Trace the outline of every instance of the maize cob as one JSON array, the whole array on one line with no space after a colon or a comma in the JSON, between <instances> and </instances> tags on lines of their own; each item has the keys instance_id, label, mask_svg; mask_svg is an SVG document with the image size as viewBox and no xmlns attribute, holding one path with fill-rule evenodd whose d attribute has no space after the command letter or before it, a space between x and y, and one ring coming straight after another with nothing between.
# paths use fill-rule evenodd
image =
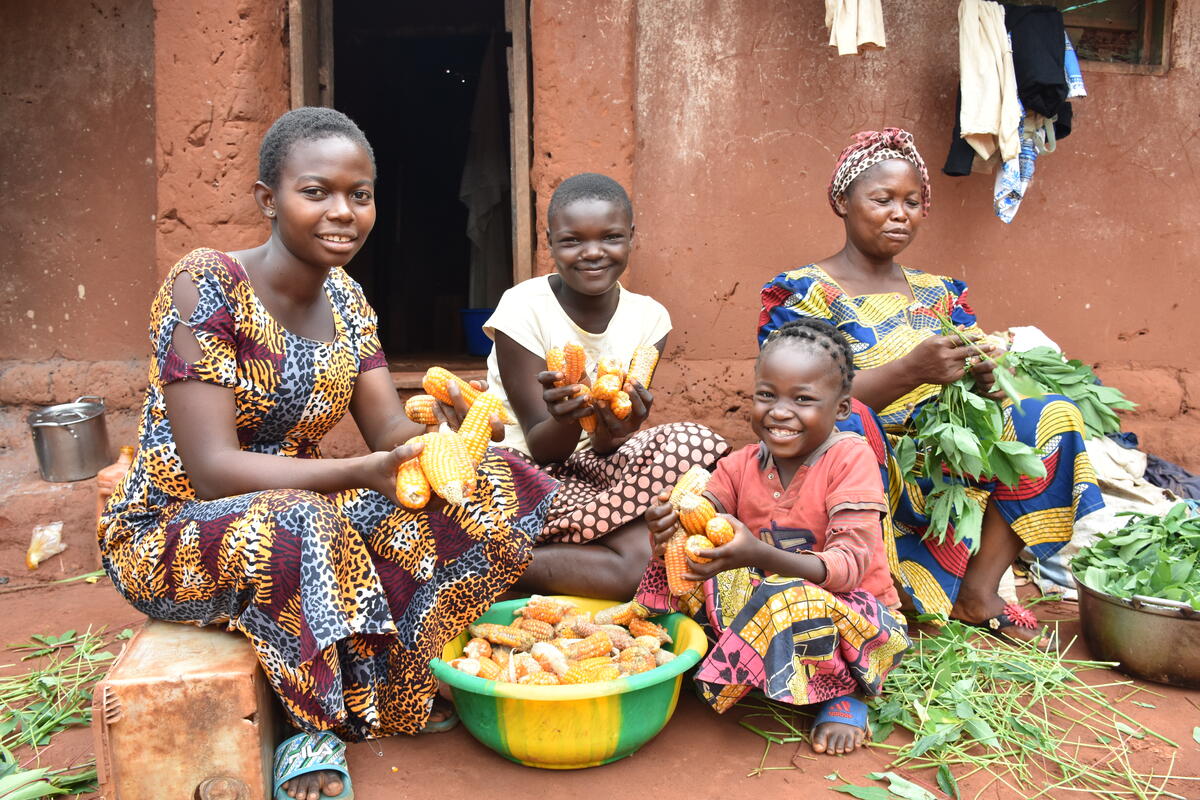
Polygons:
<instances>
[{"instance_id":1,"label":"maize cob","mask_svg":"<svg viewBox=\"0 0 1200 800\"><path fill-rule=\"evenodd\" d=\"M562 622L570 606L542 596L534 595L526 605L516 611L516 615L529 619L537 619L555 625Z\"/></svg>"},{"instance_id":2,"label":"maize cob","mask_svg":"<svg viewBox=\"0 0 1200 800\"><path fill-rule=\"evenodd\" d=\"M405 412L408 418L414 422L424 425L438 425L439 421L434 410L438 402L431 394L417 394L405 400Z\"/></svg>"},{"instance_id":3,"label":"maize cob","mask_svg":"<svg viewBox=\"0 0 1200 800\"><path fill-rule=\"evenodd\" d=\"M581 345L574 343L570 343L563 348L563 352L565 364L563 372L565 385L578 383L582 379L586 365L586 355Z\"/></svg>"},{"instance_id":4,"label":"maize cob","mask_svg":"<svg viewBox=\"0 0 1200 800\"><path fill-rule=\"evenodd\" d=\"M598 360L596 374L597 382L609 375L616 376L618 386L624 382L624 372L619 362L615 358L609 357L604 357Z\"/></svg>"},{"instance_id":5,"label":"maize cob","mask_svg":"<svg viewBox=\"0 0 1200 800\"><path fill-rule=\"evenodd\" d=\"M608 374L597 379L591 390L591 396L594 401L598 401L611 403L617 392L621 390L621 384L619 376Z\"/></svg>"},{"instance_id":6,"label":"maize cob","mask_svg":"<svg viewBox=\"0 0 1200 800\"><path fill-rule=\"evenodd\" d=\"M657 666L661 666L666 663L672 660L676 657L674 653L665 649L660 649L654 652L655 660Z\"/></svg>"},{"instance_id":7,"label":"maize cob","mask_svg":"<svg viewBox=\"0 0 1200 800\"><path fill-rule=\"evenodd\" d=\"M635 601L630 601L604 609L596 613L595 622L600 625L626 625L634 618L645 618L649 616L649 612L646 607Z\"/></svg>"},{"instance_id":8,"label":"maize cob","mask_svg":"<svg viewBox=\"0 0 1200 800\"><path fill-rule=\"evenodd\" d=\"M424 446L419 456L421 467L433 490L450 505L463 505L474 492L476 485L476 475L463 438L456 433L446 431L424 434L413 439L409 443L421 442Z\"/></svg>"},{"instance_id":9,"label":"maize cob","mask_svg":"<svg viewBox=\"0 0 1200 800\"><path fill-rule=\"evenodd\" d=\"M565 377L566 371L566 363L563 349L559 347L551 347L546 354L546 363L547 371L562 373L564 378L555 381L554 386L559 387L567 384Z\"/></svg>"},{"instance_id":10,"label":"maize cob","mask_svg":"<svg viewBox=\"0 0 1200 800\"><path fill-rule=\"evenodd\" d=\"M475 659L479 666L477 676L489 680L495 680L499 678L503 671L501 667L489 657L480 657Z\"/></svg>"},{"instance_id":11,"label":"maize cob","mask_svg":"<svg viewBox=\"0 0 1200 800\"><path fill-rule=\"evenodd\" d=\"M597 416L593 410L589 407L587 415L579 418L578 421L582 429L586 432L591 433L596 430L597 420ZM581 385L578 391L572 396L577 397L583 396L586 404L590 404L592 400L591 391L589 387Z\"/></svg>"},{"instance_id":12,"label":"maize cob","mask_svg":"<svg viewBox=\"0 0 1200 800\"><path fill-rule=\"evenodd\" d=\"M534 644L535 640L533 634L510 626L491 623L480 623L469 627L470 636L485 639L493 645L505 645L516 651L526 651Z\"/></svg>"},{"instance_id":13,"label":"maize cob","mask_svg":"<svg viewBox=\"0 0 1200 800\"><path fill-rule=\"evenodd\" d=\"M482 657L492 658L492 649L491 645L486 639L478 638L473 638L467 642L463 649L464 654L468 657L478 659Z\"/></svg>"},{"instance_id":14,"label":"maize cob","mask_svg":"<svg viewBox=\"0 0 1200 800\"><path fill-rule=\"evenodd\" d=\"M680 508L679 504L683 496L687 494L699 495L703 493L711 476L709 472L699 465L692 467L683 474L676 483L670 497L670 503L678 513Z\"/></svg>"},{"instance_id":15,"label":"maize cob","mask_svg":"<svg viewBox=\"0 0 1200 800\"><path fill-rule=\"evenodd\" d=\"M517 680L517 684L541 686L559 685L560 681L557 675L553 673L543 671L524 675Z\"/></svg>"},{"instance_id":16,"label":"maize cob","mask_svg":"<svg viewBox=\"0 0 1200 800\"><path fill-rule=\"evenodd\" d=\"M555 636L554 627L548 623L540 620L522 617L517 619L512 623L512 627L529 632L533 635L536 641L543 642L552 640Z\"/></svg>"},{"instance_id":17,"label":"maize cob","mask_svg":"<svg viewBox=\"0 0 1200 800\"><path fill-rule=\"evenodd\" d=\"M630 646L634 643L633 637L628 630L621 626L617 625L603 625L600 629L608 634L614 648L618 650L622 650Z\"/></svg>"},{"instance_id":18,"label":"maize cob","mask_svg":"<svg viewBox=\"0 0 1200 800\"><path fill-rule=\"evenodd\" d=\"M662 644L656 636L643 635L635 637L635 646L643 647L652 653L660 649Z\"/></svg>"},{"instance_id":19,"label":"maize cob","mask_svg":"<svg viewBox=\"0 0 1200 800\"><path fill-rule=\"evenodd\" d=\"M479 676L480 666L478 660L471 658L454 658L448 664L453 668L473 676Z\"/></svg>"},{"instance_id":20,"label":"maize cob","mask_svg":"<svg viewBox=\"0 0 1200 800\"><path fill-rule=\"evenodd\" d=\"M613 645L609 635L602 630L568 647L566 653L569 658L579 660L596 656L606 656L613 650Z\"/></svg>"},{"instance_id":21,"label":"maize cob","mask_svg":"<svg viewBox=\"0 0 1200 800\"><path fill-rule=\"evenodd\" d=\"M726 518L717 516L707 522L706 527L705 534L715 547L719 547L727 544L733 540L735 533L733 526Z\"/></svg>"},{"instance_id":22,"label":"maize cob","mask_svg":"<svg viewBox=\"0 0 1200 800\"><path fill-rule=\"evenodd\" d=\"M656 347L649 345L643 345L636 348L632 357L627 373L627 381L640 384L643 388L649 388L655 367L659 359L659 353Z\"/></svg>"},{"instance_id":23,"label":"maize cob","mask_svg":"<svg viewBox=\"0 0 1200 800\"><path fill-rule=\"evenodd\" d=\"M712 559L698 555L698 551L712 549L712 543L704 536L691 535L687 537L684 546L684 550L687 557L692 561L698 564L709 563Z\"/></svg>"},{"instance_id":24,"label":"maize cob","mask_svg":"<svg viewBox=\"0 0 1200 800\"><path fill-rule=\"evenodd\" d=\"M518 680L527 675L543 671L541 665L528 653L514 653L508 669L511 671L513 679Z\"/></svg>"},{"instance_id":25,"label":"maize cob","mask_svg":"<svg viewBox=\"0 0 1200 800\"><path fill-rule=\"evenodd\" d=\"M607 665L612 663L612 659L606 656L599 656L578 660L572 666L578 666L590 670L598 667Z\"/></svg>"},{"instance_id":26,"label":"maize cob","mask_svg":"<svg viewBox=\"0 0 1200 800\"><path fill-rule=\"evenodd\" d=\"M632 412L632 404L630 395L626 392L621 390L615 394L610 403L610 407L614 415L618 419L623 420L629 417Z\"/></svg>"},{"instance_id":27,"label":"maize cob","mask_svg":"<svg viewBox=\"0 0 1200 800\"><path fill-rule=\"evenodd\" d=\"M598 625L590 619L580 618L576 618L569 626L557 631L559 636L565 638L570 638L581 639L594 634L600 630Z\"/></svg>"},{"instance_id":28,"label":"maize cob","mask_svg":"<svg viewBox=\"0 0 1200 800\"><path fill-rule=\"evenodd\" d=\"M626 674L636 674L649 671L657 666L652 652L638 644L622 651L618 660L618 665L621 671Z\"/></svg>"},{"instance_id":29,"label":"maize cob","mask_svg":"<svg viewBox=\"0 0 1200 800\"><path fill-rule=\"evenodd\" d=\"M569 685L580 684L591 682L590 676L587 670L578 666L571 666L566 673L560 676L561 683Z\"/></svg>"},{"instance_id":30,"label":"maize cob","mask_svg":"<svg viewBox=\"0 0 1200 800\"><path fill-rule=\"evenodd\" d=\"M484 457L491 439L492 429L490 416L495 415L502 420L505 416L503 399L491 391L481 393L462 421L458 433L464 440L472 465L477 467Z\"/></svg>"},{"instance_id":31,"label":"maize cob","mask_svg":"<svg viewBox=\"0 0 1200 800\"><path fill-rule=\"evenodd\" d=\"M492 653L490 657L503 669L507 667L511 659L512 650L511 647L503 646L498 646L492 647Z\"/></svg>"},{"instance_id":32,"label":"maize cob","mask_svg":"<svg viewBox=\"0 0 1200 800\"><path fill-rule=\"evenodd\" d=\"M468 407L472 405L481 392L462 379L442 367L435 366L428 369L422 381L422 386L426 393L432 396L442 403L453 406L453 403L448 388L451 383L455 384Z\"/></svg>"},{"instance_id":33,"label":"maize cob","mask_svg":"<svg viewBox=\"0 0 1200 800\"><path fill-rule=\"evenodd\" d=\"M709 520L716 516L716 510L712 503L702 495L687 493L680 497L678 511L679 521L690 535L705 536L705 527Z\"/></svg>"},{"instance_id":34,"label":"maize cob","mask_svg":"<svg viewBox=\"0 0 1200 800\"><path fill-rule=\"evenodd\" d=\"M684 573L688 571L687 559L684 548L686 539L686 534L682 528L677 527L667 544L664 556L669 592L677 598L696 588L697 583L683 578Z\"/></svg>"},{"instance_id":35,"label":"maize cob","mask_svg":"<svg viewBox=\"0 0 1200 800\"><path fill-rule=\"evenodd\" d=\"M562 683L569 684L591 683L616 679L620 677L620 671L616 665L609 663L607 664L598 664L587 667L579 665L573 665L562 677Z\"/></svg>"},{"instance_id":36,"label":"maize cob","mask_svg":"<svg viewBox=\"0 0 1200 800\"><path fill-rule=\"evenodd\" d=\"M410 509L422 509L430 500L431 488L422 468L418 456L402 463L399 467L396 474L396 492L397 498L402 505Z\"/></svg>"},{"instance_id":37,"label":"maize cob","mask_svg":"<svg viewBox=\"0 0 1200 800\"><path fill-rule=\"evenodd\" d=\"M660 645L664 643L671 643L672 639L665 627L648 620L634 619L629 624L629 632L636 637L644 637L648 636L653 637L658 641Z\"/></svg>"},{"instance_id":38,"label":"maize cob","mask_svg":"<svg viewBox=\"0 0 1200 800\"><path fill-rule=\"evenodd\" d=\"M533 657L546 672L550 672L560 676L566 673L569 666L566 655L558 648L547 642L536 642L530 652Z\"/></svg>"}]
</instances>

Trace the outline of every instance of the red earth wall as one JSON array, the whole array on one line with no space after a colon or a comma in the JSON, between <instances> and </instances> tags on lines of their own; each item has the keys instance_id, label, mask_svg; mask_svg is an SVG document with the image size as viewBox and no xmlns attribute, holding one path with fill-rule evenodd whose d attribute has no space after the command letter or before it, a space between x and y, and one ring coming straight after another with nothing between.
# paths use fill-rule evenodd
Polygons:
<instances>
[{"instance_id":1,"label":"red earth wall","mask_svg":"<svg viewBox=\"0 0 1200 800\"><path fill-rule=\"evenodd\" d=\"M680 0L532 0L534 85L534 184L538 194L538 231L544 230L548 195L562 178L579 171L606 171L630 188L637 217L636 249L628 285L657 298L671 310L675 328L658 384L658 419L689 417L709 424L739 443L749 438L745 417L760 286L780 271L830 255L842 244L842 227L826 205L826 185L836 157L855 131L891 125L911 129L931 168L934 208L903 263L965 279L984 327L1037 324L1072 356L1099 365L1099 373L1142 405L1126 422L1152 451L1200 470L1200 361L1194 351L1200 328L1188 266L1200 248L1200 232L1190 220L1198 186L1200 6L1176 3L1171 68L1165 76L1114 74L1083 68L1089 96L1075 103L1074 133L1038 162L1033 185L1013 224L1005 225L991 214L992 175L949 178L939 172L951 137L958 66L956 0L918 0L883 4L888 48L841 58L828 45L821 4L769 0L723 3ZM541 240L538 269L552 268Z\"/></svg>"}]
</instances>

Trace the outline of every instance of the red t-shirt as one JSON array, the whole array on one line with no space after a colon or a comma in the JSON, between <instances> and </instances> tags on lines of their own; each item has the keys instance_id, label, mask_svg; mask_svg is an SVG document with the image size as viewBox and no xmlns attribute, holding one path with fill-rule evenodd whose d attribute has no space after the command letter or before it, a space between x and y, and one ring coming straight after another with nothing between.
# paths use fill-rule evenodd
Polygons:
<instances>
[{"instance_id":1,"label":"red t-shirt","mask_svg":"<svg viewBox=\"0 0 1200 800\"><path fill-rule=\"evenodd\" d=\"M797 470L788 487L783 486L770 454L762 444L752 444L720 460L706 489L713 499L762 539L790 552L811 552L825 563L827 574L820 586L834 592L846 592L861 588L875 595L885 606L896 607L899 601L889 570L882 534L881 516L888 508L878 465L869 444L858 434L835 431Z\"/></svg>"}]
</instances>

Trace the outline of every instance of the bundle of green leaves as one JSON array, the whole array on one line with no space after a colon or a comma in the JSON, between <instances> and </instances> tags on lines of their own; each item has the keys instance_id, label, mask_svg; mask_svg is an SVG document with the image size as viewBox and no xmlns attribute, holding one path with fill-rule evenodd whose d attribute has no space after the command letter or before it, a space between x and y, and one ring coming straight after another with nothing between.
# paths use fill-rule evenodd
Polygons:
<instances>
[{"instance_id":1,"label":"bundle of green leaves","mask_svg":"<svg viewBox=\"0 0 1200 800\"><path fill-rule=\"evenodd\" d=\"M1069 398L1080 408L1085 424L1088 437L1100 437L1120 430L1120 420L1115 410L1129 410L1136 407L1118 389L1100 384L1092 369L1077 359L1068 360L1056 350L1044 346L1017 353L1008 353L1006 359L1007 365L1036 382L1045 392L1062 394Z\"/></svg>"},{"instance_id":2,"label":"bundle of green leaves","mask_svg":"<svg viewBox=\"0 0 1200 800\"><path fill-rule=\"evenodd\" d=\"M1185 503L1179 502L1165 516L1125 513L1131 518L1124 526L1082 549L1072 560L1072 569L1076 577L1089 588L1113 596L1126 599L1139 595L1189 603L1195 609L1200 611L1200 568L1196 565L1200 555L1200 518Z\"/></svg>"}]
</instances>

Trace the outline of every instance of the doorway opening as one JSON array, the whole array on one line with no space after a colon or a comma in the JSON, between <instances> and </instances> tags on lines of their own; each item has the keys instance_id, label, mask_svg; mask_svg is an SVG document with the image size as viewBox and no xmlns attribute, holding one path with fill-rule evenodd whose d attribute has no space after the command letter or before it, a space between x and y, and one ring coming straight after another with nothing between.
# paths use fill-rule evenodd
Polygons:
<instances>
[{"instance_id":1,"label":"doorway opening","mask_svg":"<svg viewBox=\"0 0 1200 800\"><path fill-rule=\"evenodd\" d=\"M362 284L379 317L380 339L394 370L404 371L437 363L469 365L490 348L478 328L505 289L529 272L514 253L514 210L520 202L530 203L527 187L514 202L513 91L527 91L527 63L522 52L516 81L509 75L514 35L507 32L517 4L524 24L524 0L460 0L454 3L379 3L372 0L317 0L318 8L310 13L307 41L302 40L301 57L318 63L317 96L299 101L331 105L356 120L372 144L377 164L376 227L347 270ZM528 124L517 133L528 148ZM524 27L518 44L524 48Z\"/></svg>"}]
</instances>

